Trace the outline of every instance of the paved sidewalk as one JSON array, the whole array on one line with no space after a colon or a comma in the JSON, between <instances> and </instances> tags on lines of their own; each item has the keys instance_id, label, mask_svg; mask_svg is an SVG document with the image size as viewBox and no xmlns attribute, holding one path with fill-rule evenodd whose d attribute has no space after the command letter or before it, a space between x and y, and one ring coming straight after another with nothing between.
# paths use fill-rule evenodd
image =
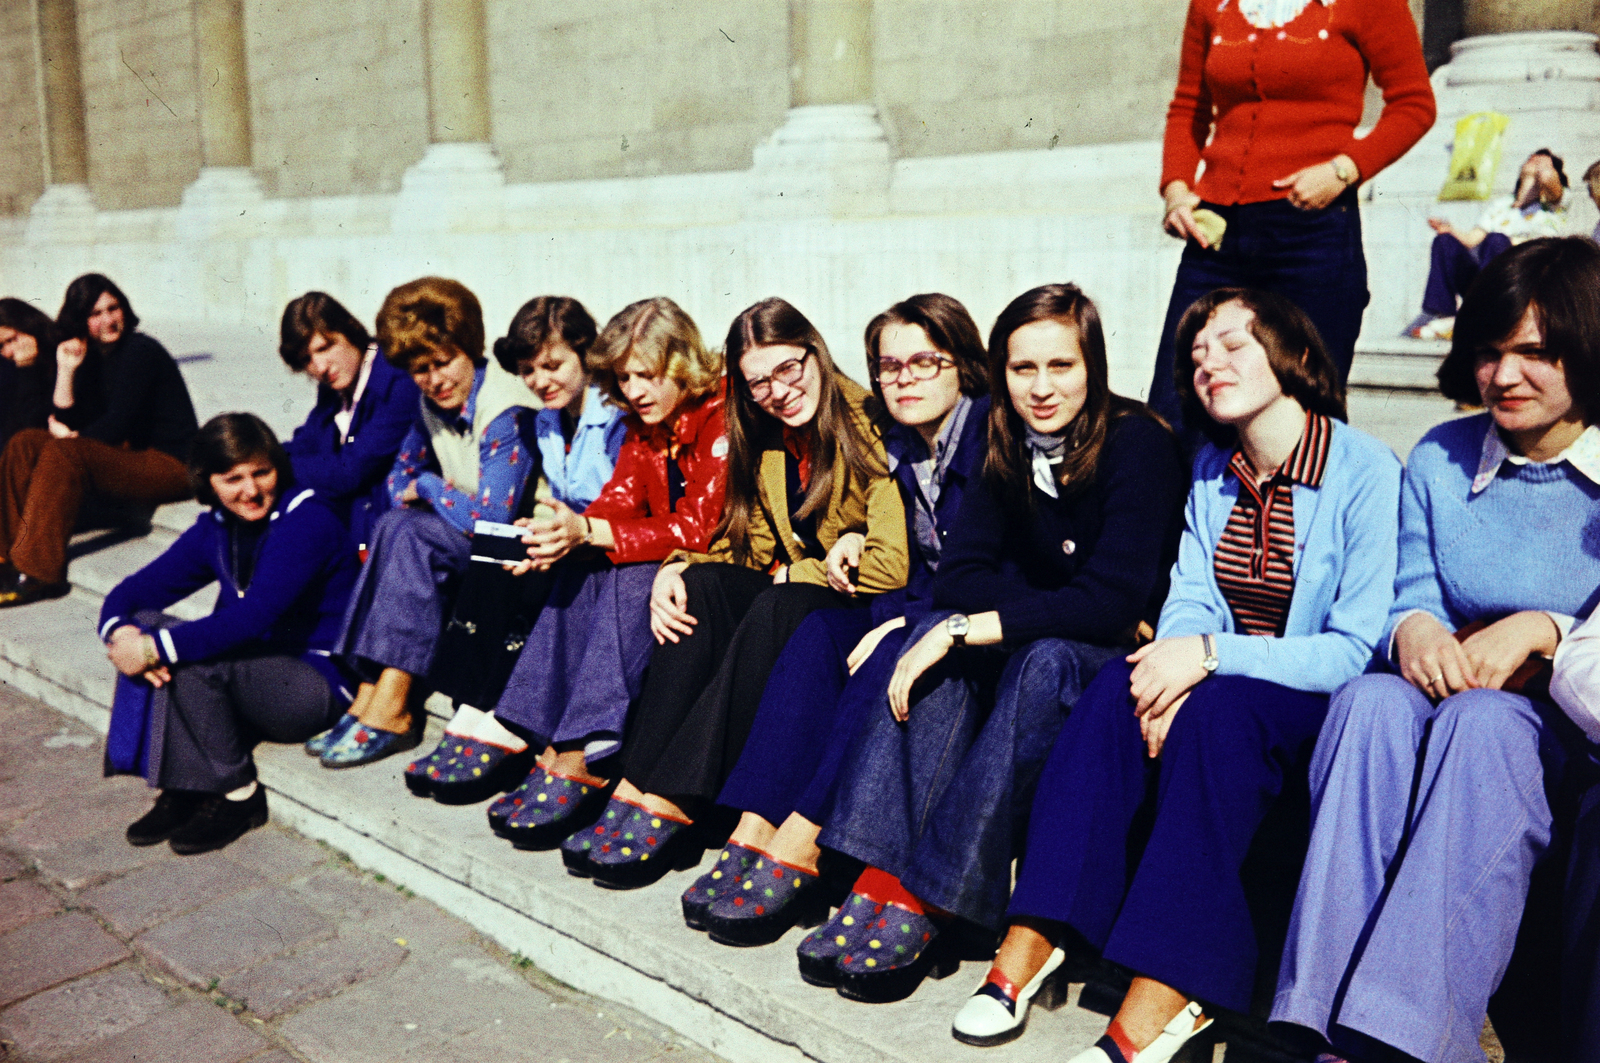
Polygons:
<instances>
[{"instance_id":1,"label":"paved sidewalk","mask_svg":"<svg viewBox=\"0 0 1600 1063\"><path fill-rule=\"evenodd\" d=\"M216 853L178 858L164 845L139 850L126 844L122 830L148 807L151 793L138 778L101 778L102 741L78 723L0 684L0 1059L7 1063L160 1061L164 1063L371 1063L415 1060L442 1063L656 1061L714 1063L715 1057L634 1013L569 989L480 938L471 928L396 883L357 871L342 854L273 824Z\"/></svg>"}]
</instances>

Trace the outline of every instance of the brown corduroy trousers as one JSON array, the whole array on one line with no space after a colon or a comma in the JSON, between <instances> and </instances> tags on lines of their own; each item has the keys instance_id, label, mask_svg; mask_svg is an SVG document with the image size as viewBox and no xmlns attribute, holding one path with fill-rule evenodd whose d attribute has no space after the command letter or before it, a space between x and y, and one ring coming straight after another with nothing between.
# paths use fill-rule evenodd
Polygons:
<instances>
[{"instance_id":1,"label":"brown corduroy trousers","mask_svg":"<svg viewBox=\"0 0 1600 1063\"><path fill-rule=\"evenodd\" d=\"M86 491L91 489L107 499L148 504L169 503L190 497L192 493L184 463L158 450L128 450L85 438L56 439L43 429L28 429L13 435L0 456L0 556L22 573L41 582L56 583L65 580L67 545Z\"/></svg>"}]
</instances>

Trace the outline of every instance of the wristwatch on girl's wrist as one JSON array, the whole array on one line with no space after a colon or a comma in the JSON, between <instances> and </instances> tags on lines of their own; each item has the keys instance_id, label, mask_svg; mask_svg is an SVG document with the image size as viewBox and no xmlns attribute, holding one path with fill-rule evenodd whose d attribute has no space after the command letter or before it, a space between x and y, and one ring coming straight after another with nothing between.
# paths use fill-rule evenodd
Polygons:
<instances>
[{"instance_id":1,"label":"wristwatch on girl's wrist","mask_svg":"<svg viewBox=\"0 0 1600 1063\"><path fill-rule=\"evenodd\" d=\"M1201 664L1207 675L1214 674L1220 663L1216 654L1214 641L1211 634L1201 634L1204 656Z\"/></svg>"},{"instance_id":2,"label":"wristwatch on girl's wrist","mask_svg":"<svg viewBox=\"0 0 1600 1063\"><path fill-rule=\"evenodd\" d=\"M954 614L947 619L945 625L947 631L956 646L965 646L967 636L970 626L970 620L968 616L961 614Z\"/></svg>"}]
</instances>

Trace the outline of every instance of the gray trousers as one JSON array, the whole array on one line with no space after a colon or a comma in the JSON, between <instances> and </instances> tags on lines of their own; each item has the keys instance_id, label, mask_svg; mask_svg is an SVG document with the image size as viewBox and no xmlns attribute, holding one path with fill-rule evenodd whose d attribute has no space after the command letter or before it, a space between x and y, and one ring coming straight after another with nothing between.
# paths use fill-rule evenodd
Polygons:
<instances>
[{"instance_id":1,"label":"gray trousers","mask_svg":"<svg viewBox=\"0 0 1600 1063\"><path fill-rule=\"evenodd\" d=\"M1429 1063L1482 1063L1479 1039L1489 1001L1512 955L1533 869L1551 845L1553 816L1545 788L1567 761L1548 705L1502 691L1481 689L1453 695L1436 705L1404 679L1390 674L1358 677L1335 694L1317 743L1310 770L1314 825L1282 963L1272 1020L1296 1023L1337 1038L1334 1025L1357 1031Z\"/></svg>"},{"instance_id":2,"label":"gray trousers","mask_svg":"<svg viewBox=\"0 0 1600 1063\"><path fill-rule=\"evenodd\" d=\"M368 680L377 678L372 666L397 668L414 676L426 676L431 669L449 606L470 563L471 539L431 510L401 507L384 514L375 525L368 559L355 584L336 652Z\"/></svg>"},{"instance_id":3,"label":"gray trousers","mask_svg":"<svg viewBox=\"0 0 1600 1063\"><path fill-rule=\"evenodd\" d=\"M221 793L239 788L257 777L251 750L261 741L300 742L330 727L344 710L324 677L315 667L295 657L264 656L182 664L172 668L172 682L156 691L152 706L149 781L159 788Z\"/></svg>"}]
</instances>

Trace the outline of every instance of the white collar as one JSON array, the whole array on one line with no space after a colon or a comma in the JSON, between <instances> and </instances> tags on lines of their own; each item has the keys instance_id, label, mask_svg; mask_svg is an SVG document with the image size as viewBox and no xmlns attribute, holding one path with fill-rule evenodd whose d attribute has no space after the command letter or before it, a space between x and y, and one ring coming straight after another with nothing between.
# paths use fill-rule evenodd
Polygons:
<instances>
[{"instance_id":1,"label":"white collar","mask_svg":"<svg viewBox=\"0 0 1600 1063\"><path fill-rule=\"evenodd\" d=\"M1581 435L1560 454L1546 462L1538 463L1524 456L1512 454L1491 418L1483 443L1478 470L1472 483L1470 493L1475 495L1485 489L1496 477L1503 463L1507 461L1517 465L1536 464L1551 465L1566 461L1593 483L1600 485L1600 426L1589 425Z\"/></svg>"},{"instance_id":2,"label":"white collar","mask_svg":"<svg viewBox=\"0 0 1600 1063\"><path fill-rule=\"evenodd\" d=\"M1239 13L1251 25L1258 29L1276 29L1296 20L1312 0L1237 0ZM1331 8L1334 0L1321 0L1325 8ZM1221 0L1218 10L1223 10L1231 0Z\"/></svg>"}]
</instances>

